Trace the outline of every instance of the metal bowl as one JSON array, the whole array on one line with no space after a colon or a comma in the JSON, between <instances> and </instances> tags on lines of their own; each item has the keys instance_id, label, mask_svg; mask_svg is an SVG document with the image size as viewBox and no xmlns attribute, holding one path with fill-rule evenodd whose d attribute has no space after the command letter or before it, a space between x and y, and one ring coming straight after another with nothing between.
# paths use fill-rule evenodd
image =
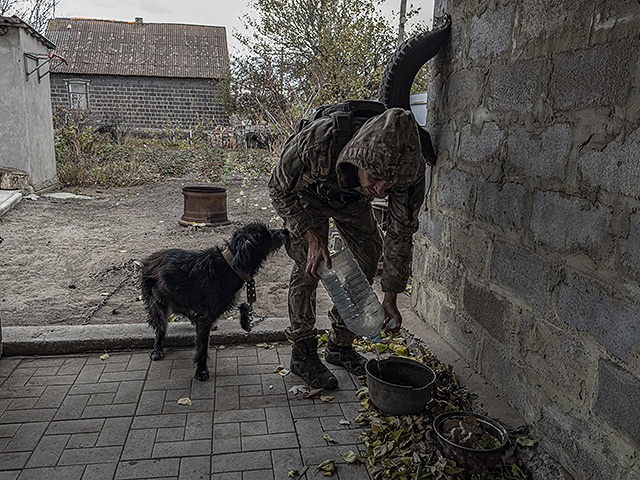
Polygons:
<instances>
[{"instance_id":1,"label":"metal bowl","mask_svg":"<svg viewBox=\"0 0 640 480\"><path fill-rule=\"evenodd\" d=\"M375 406L385 412L395 415L403 415L419 413L423 410L431 397L436 378L435 372L427 366L417 361L401 357L392 357L381 360L373 359L368 360L365 366L367 377L370 399Z\"/></svg>"}]
</instances>

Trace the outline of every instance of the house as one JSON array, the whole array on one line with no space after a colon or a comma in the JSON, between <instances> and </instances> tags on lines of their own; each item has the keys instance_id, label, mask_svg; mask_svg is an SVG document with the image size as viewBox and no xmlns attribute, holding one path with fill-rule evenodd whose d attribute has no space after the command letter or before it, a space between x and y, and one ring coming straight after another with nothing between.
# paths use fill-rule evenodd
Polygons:
<instances>
[{"instance_id":1,"label":"house","mask_svg":"<svg viewBox=\"0 0 640 480\"><path fill-rule=\"evenodd\" d=\"M61 61L54 55L50 55L49 51L55 49L55 45L18 17L8 17L0 16L0 130L1 134L0 149L0 173L25 178L25 183L17 182L5 188L10 189L24 189L29 186L38 190L58 183L55 158L51 100L48 73Z\"/></svg>"},{"instance_id":2,"label":"house","mask_svg":"<svg viewBox=\"0 0 640 480\"><path fill-rule=\"evenodd\" d=\"M142 18L136 18L135 22L76 18L56 18L49 21L45 35L58 45L56 52L69 62L51 75L51 96L54 112L75 111L89 117L92 123L122 131L195 130L229 122L220 97L220 82L229 76L229 60L225 27L161 23L145 23Z\"/></svg>"}]
</instances>

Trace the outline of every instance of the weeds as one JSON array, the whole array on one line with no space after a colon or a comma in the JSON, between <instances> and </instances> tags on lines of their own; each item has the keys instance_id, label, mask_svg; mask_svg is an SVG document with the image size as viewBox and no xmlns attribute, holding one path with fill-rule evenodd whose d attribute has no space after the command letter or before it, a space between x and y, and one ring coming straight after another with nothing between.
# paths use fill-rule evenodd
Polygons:
<instances>
[{"instance_id":1,"label":"weeds","mask_svg":"<svg viewBox=\"0 0 640 480\"><path fill-rule=\"evenodd\" d=\"M110 186L130 186L158 181L170 177L190 176L209 181L215 181L235 173L251 176L269 175L277 158L271 151L244 149L228 150L215 146L204 136L193 138L186 136L181 137L172 129L151 138L139 138L128 136L116 142L110 133L97 133L93 127L75 118L67 118L66 122L57 125L55 133L55 147L58 176L62 185L69 187L83 187L95 184Z\"/></svg>"}]
</instances>

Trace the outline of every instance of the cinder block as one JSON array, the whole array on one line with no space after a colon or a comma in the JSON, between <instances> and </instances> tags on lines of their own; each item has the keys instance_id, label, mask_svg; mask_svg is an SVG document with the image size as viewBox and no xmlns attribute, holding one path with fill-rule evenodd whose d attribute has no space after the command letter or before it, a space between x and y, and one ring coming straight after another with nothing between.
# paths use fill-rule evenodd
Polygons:
<instances>
[{"instance_id":1,"label":"cinder block","mask_svg":"<svg viewBox=\"0 0 640 480\"><path fill-rule=\"evenodd\" d=\"M636 300L620 300L612 297L592 281L576 272L568 270L565 279L557 286L557 312L560 319L570 325L589 334L610 353L627 362L630 350L640 339L640 327L638 323L640 316L640 302Z\"/></svg>"},{"instance_id":2,"label":"cinder block","mask_svg":"<svg viewBox=\"0 0 640 480\"><path fill-rule=\"evenodd\" d=\"M601 204L594 206L585 200L577 197L570 197L554 192L547 192L536 190L533 194L531 219L530 224L535 240L554 251L563 252L588 251L597 248L602 241L612 216L611 208Z\"/></svg>"},{"instance_id":3,"label":"cinder block","mask_svg":"<svg viewBox=\"0 0 640 480\"><path fill-rule=\"evenodd\" d=\"M499 284L513 290L530 304L540 311L544 310L545 299L547 291L546 284L546 279L549 267L546 261L538 255L532 252L524 250L516 246L495 241L493 251L491 270L492 278Z\"/></svg>"},{"instance_id":4,"label":"cinder block","mask_svg":"<svg viewBox=\"0 0 640 480\"><path fill-rule=\"evenodd\" d=\"M472 224L461 224L455 221L450 222L449 240L452 260L460 264L469 272L478 277L484 277L488 268L489 258L490 239L486 232Z\"/></svg>"},{"instance_id":5,"label":"cinder block","mask_svg":"<svg viewBox=\"0 0 640 480\"><path fill-rule=\"evenodd\" d=\"M586 393L591 386L591 381L586 381L595 375L596 363L595 352L587 347L580 339L571 332L567 332L548 322L539 316L523 318L518 332L520 347L527 365L538 374L538 380L547 394L555 403L566 404L579 407L583 406L588 395Z\"/></svg>"},{"instance_id":6,"label":"cinder block","mask_svg":"<svg viewBox=\"0 0 640 480\"><path fill-rule=\"evenodd\" d=\"M487 381L501 391L506 399L522 416L530 424L535 417L535 408L531 405L536 403L534 399L535 395L531 387L528 383L522 368L515 363L514 359L502 353L490 343L486 342L480 353L480 357L481 373Z\"/></svg>"},{"instance_id":7,"label":"cinder block","mask_svg":"<svg viewBox=\"0 0 640 480\"><path fill-rule=\"evenodd\" d=\"M533 138L524 128L520 127L510 133L508 141L508 153L509 163L517 168L519 172L529 177L552 178L564 179L565 173L565 167L571 146L572 127L567 123L559 123L551 126L538 137Z\"/></svg>"},{"instance_id":8,"label":"cinder block","mask_svg":"<svg viewBox=\"0 0 640 480\"><path fill-rule=\"evenodd\" d=\"M442 245L442 233L444 222L444 217L433 211L425 209L419 216L419 226L418 231L426 236L433 244L437 249L441 249Z\"/></svg>"},{"instance_id":9,"label":"cinder block","mask_svg":"<svg viewBox=\"0 0 640 480\"><path fill-rule=\"evenodd\" d=\"M471 27L469 35L470 39L470 44L469 57L473 60L483 56L496 55L508 49L510 44L511 34L511 26L513 14L513 3L490 10L486 10L480 17L474 16L471 23Z\"/></svg>"},{"instance_id":10,"label":"cinder block","mask_svg":"<svg viewBox=\"0 0 640 480\"><path fill-rule=\"evenodd\" d=\"M549 93L555 110L563 111L584 109L593 106L608 105L624 105L630 88L633 77L631 70L636 61L637 45L632 42L624 41L615 44L600 45L584 50L572 50L552 55L553 68L550 80Z\"/></svg>"},{"instance_id":11,"label":"cinder block","mask_svg":"<svg viewBox=\"0 0 640 480\"><path fill-rule=\"evenodd\" d=\"M620 480L619 467L616 458L618 454L615 450L615 446L606 433L592 422L585 421L570 415L561 410L554 404L549 404L542 408L541 417L536 426L536 430L541 434L537 436L546 451L551 452L556 459L576 478L606 480Z\"/></svg>"},{"instance_id":12,"label":"cinder block","mask_svg":"<svg viewBox=\"0 0 640 480\"><path fill-rule=\"evenodd\" d=\"M431 135L434 148L437 155L439 156L442 151L448 151L450 156L453 155L455 144L455 132L450 121L444 124L428 125L428 129Z\"/></svg>"},{"instance_id":13,"label":"cinder block","mask_svg":"<svg viewBox=\"0 0 640 480\"><path fill-rule=\"evenodd\" d=\"M487 220L504 229L510 228L521 229L524 223L527 190L524 186L514 183L507 183L501 186L493 182L489 182L482 178L478 178L477 185L477 192L475 206L475 217L482 219Z\"/></svg>"},{"instance_id":14,"label":"cinder block","mask_svg":"<svg viewBox=\"0 0 640 480\"><path fill-rule=\"evenodd\" d=\"M462 281L464 277L464 269L458 264L450 261L448 257L439 255L433 253L427 257L427 273L426 277L431 285L436 289L444 294L449 301L458 304L462 286Z\"/></svg>"},{"instance_id":15,"label":"cinder block","mask_svg":"<svg viewBox=\"0 0 640 480\"><path fill-rule=\"evenodd\" d=\"M627 135L621 134L603 148L588 147L581 149L578 161L583 180L592 186L601 188L607 191L640 199L640 153L640 128Z\"/></svg>"},{"instance_id":16,"label":"cinder block","mask_svg":"<svg viewBox=\"0 0 640 480\"><path fill-rule=\"evenodd\" d=\"M630 216L630 224L629 233L627 238L620 239L619 244L620 252L623 256L623 264L630 267L638 274L640 274L640 212L637 212Z\"/></svg>"},{"instance_id":17,"label":"cinder block","mask_svg":"<svg viewBox=\"0 0 640 480\"><path fill-rule=\"evenodd\" d=\"M436 199L439 206L456 209L465 212L470 211L471 199L474 187L474 183L473 176L465 172L454 169L447 173L444 169L439 169L437 173L438 177Z\"/></svg>"},{"instance_id":18,"label":"cinder block","mask_svg":"<svg viewBox=\"0 0 640 480\"><path fill-rule=\"evenodd\" d=\"M633 440L636 448L640 448L640 417L638 413L640 409L640 379L612 362L605 360L600 360L598 367L598 379L594 409L594 413L606 419L609 424L627 435Z\"/></svg>"},{"instance_id":19,"label":"cinder block","mask_svg":"<svg viewBox=\"0 0 640 480\"><path fill-rule=\"evenodd\" d=\"M476 135L472 130L472 125L467 125L461 129L458 157L465 161L474 163L479 162L488 158L495 154L503 139L504 133L495 122L488 122L483 124L481 131Z\"/></svg>"},{"instance_id":20,"label":"cinder block","mask_svg":"<svg viewBox=\"0 0 640 480\"><path fill-rule=\"evenodd\" d=\"M474 330L472 323L465 319L454 310L443 305L441 308L439 332L444 339L449 342L463 359L470 365L475 365L476 346L477 334Z\"/></svg>"},{"instance_id":21,"label":"cinder block","mask_svg":"<svg viewBox=\"0 0 640 480\"><path fill-rule=\"evenodd\" d=\"M463 298L463 304L467 316L478 323L494 338L503 344L507 343L511 329L510 310L509 305L505 299L499 297L493 292L482 286L472 284L466 281L464 285Z\"/></svg>"},{"instance_id":22,"label":"cinder block","mask_svg":"<svg viewBox=\"0 0 640 480\"><path fill-rule=\"evenodd\" d=\"M532 108L533 104L533 96L536 86L537 79L540 73L542 62L541 60L530 60L528 61L522 61L507 65L495 65L491 70L489 81L490 89L489 106L490 110L503 111L529 112Z\"/></svg>"},{"instance_id":23,"label":"cinder block","mask_svg":"<svg viewBox=\"0 0 640 480\"><path fill-rule=\"evenodd\" d=\"M482 103L482 98L485 85L484 77L486 72L484 68L457 70L455 74L447 77L446 96L440 94L443 86L433 85L429 82L429 90L435 98L430 100L428 108L439 108L437 103L444 101L450 108L454 108L457 111L467 108L474 110Z\"/></svg>"}]
</instances>

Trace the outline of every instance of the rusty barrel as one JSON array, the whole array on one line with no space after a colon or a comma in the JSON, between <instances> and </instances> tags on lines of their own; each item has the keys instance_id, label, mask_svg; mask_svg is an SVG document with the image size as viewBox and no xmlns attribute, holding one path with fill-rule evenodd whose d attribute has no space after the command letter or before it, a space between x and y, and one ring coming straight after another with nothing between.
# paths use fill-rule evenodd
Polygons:
<instances>
[{"instance_id":1,"label":"rusty barrel","mask_svg":"<svg viewBox=\"0 0 640 480\"><path fill-rule=\"evenodd\" d=\"M189 226L196 224L207 226L224 225L230 223L227 217L226 189L221 187L199 186L189 186L181 188L184 196L184 215L180 218L179 223L184 226Z\"/></svg>"}]
</instances>

